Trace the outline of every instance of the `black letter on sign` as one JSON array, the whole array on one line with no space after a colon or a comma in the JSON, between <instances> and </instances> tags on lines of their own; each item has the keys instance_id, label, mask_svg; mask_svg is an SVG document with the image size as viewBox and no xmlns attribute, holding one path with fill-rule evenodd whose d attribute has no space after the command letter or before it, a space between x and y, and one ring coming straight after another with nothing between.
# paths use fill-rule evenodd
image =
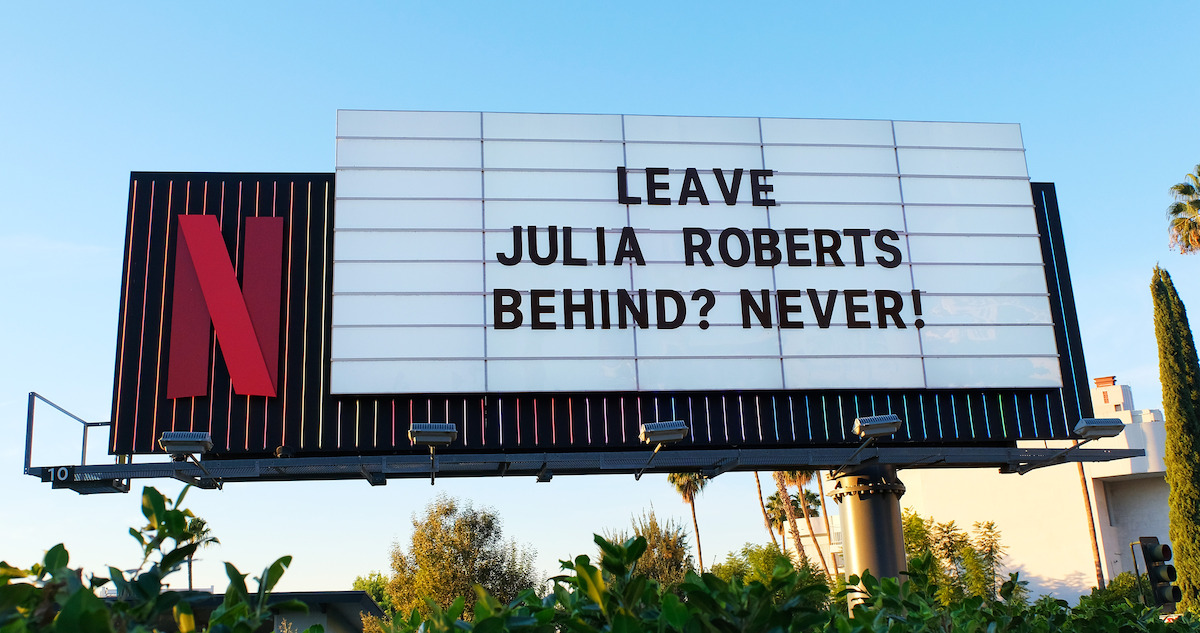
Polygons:
<instances>
[{"instance_id":1,"label":"black letter on sign","mask_svg":"<svg viewBox=\"0 0 1200 633\"><path fill-rule=\"evenodd\" d=\"M752 233L754 244L754 257L756 266L775 266L781 262L781 254L777 246L779 241L779 237L776 231L769 229L757 229L752 229Z\"/></svg>"},{"instance_id":2,"label":"black letter on sign","mask_svg":"<svg viewBox=\"0 0 1200 633\"><path fill-rule=\"evenodd\" d=\"M527 231L530 249L529 255L532 262L538 265L548 265L557 260L558 254L558 230L557 226L551 225L547 227L548 236L549 252L545 257L540 256L538 252L537 235L537 230L535 226L528 226Z\"/></svg>"},{"instance_id":3,"label":"black letter on sign","mask_svg":"<svg viewBox=\"0 0 1200 633\"><path fill-rule=\"evenodd\" d=\"M862 242L862 238L870 235L870 229L844 229L842 234L853 238L855 257L855 265L860 267L865 265L864 258L864 251Z\"/></svg>"},{"instance_id":4,"label":"black letter on sign","mask_svg":"<svg viewBox=\"0 0 1200 633\"><path fill-rule=\"evenodd\" d=\"M630 196L628 194L626 167L621 166L617 168L617 185L619 204L641 204L642 200L640 197Z\"/></svg>"},{"instance_id":5,"label":"black letter on sign","mask_svg":"<svg viewBox=\"0 0 1200 633\"><path fill-rule=\"evenodd\" d=\"M733 174L732 185L726 183L723 170L719 168L714 168L713 171L716 178L726 204L731 206L736 205L738 193L743 172L743 168L736 168Z\"/></svg>"},{"instance_id":6,"label":"black letter on sign","mask_svg":"<svg viewBox=\"0 0 1200 633\"><path fill-rule=\"evenodd\" d=\"M801 290L790 289L781 289L777 291L777 300L778 304L780 329L799 329L804 327L804 322L797 317L794 321L792 316L801 314L801 305L793 305L789 303L789 299L799 299L802 295Z\"/></svg>"},{"instance_id":7,"label":"black letter on sign","mask_svg":"<svg viewBox=\"0 0 1200 633\"><path fill-rule=\"evenodd\" d=\"M892 240L898 241L899 237L897 233L890 229L882 229L877 232L875 236L875 243L877 248L882 251L889 253L892 257L889 259L879 256L876 257L876 261L885 268L893 268L899 266L901 259L901 252L896 246L884 242L884 238Z\"/></svg>"},{"instance_id":8,"label":"black letter on sign","mask_svg":"<svg viewBox=\"0 0 1200 633\"><path fill-rule=\"evenodd\" d=\"M867 320L862 320L857 317L857 313L866 313L870 308L857 302L858 299L865 299L869 291L862 289L849 289L842 292L845 299L848 328L855 329L869 328L871 323Z\"/></svg>"},{"instance_id":9,"label":"black letter on sign","mask_svg":"<svg viewBox=\"0 0 1200 633\"><path fill-rule=\"evenodd\" d=\"M597 265L605 265L606 261L605 246L605 232L603 227L596 227L597 259Z\"/></svg>"},{"instance_id":10,"label":"black letter on sign","mask_svg":"<svg viewBox=\"0 0 1200 633\"><path fill-rule=\"evenodd\" d=\"M755 299L751 291L743 288L740 293L742 312L742 327L746 329L751 328L751 312L753 312L758 319L760 325L764 328L770 328L772 324L770 293L767 289L760 290L760 294L762 302L761 306Z\"/></svg>"},{"instance_id":11,"label":"black letter on sign","mask_svg":"<svg viewBox=\"0 0 1200 633\"><path fill-rule=\"evenodd\" d=\"M732 227L723 230L719 237L718 244L719 252L724 263L732 267L739 267L746 264L751 254L750 242L743 230ZM729 242L731 238L738 241L740 249L739 256L735 259L730 255L729 246Z\"/></svg>"},{"instance_id":12,"label":"black letter on sign","mask_svg":"<svg viewBox=\"0 0 1200 633\"><path fill-rule=\"evenodd\" d=\"M832 289L828 291L825 305L822 307L821 300L816 289L808 288L807 293L815 314L818 327L824 329L830 327L832 314L836 301L838 291Z\"/></svg>"},{"instance_id":13,"label":"black letter on sign","mask_svg":"<svg viewBox=\"0 0 1200 633\"><path fill-rule=\"evenodd\" d=\"M801 257L799 253L809 250L809 244L800 240L800 238L808 235L810 231L806 228L787 228L785 231L785 239L787 244L788 260L788 266L811 266L813 261L809 258Z\"/></svg>"},{"instance_id":14,"label":"black letter on sign","mask_svg":"<svg viewBox=\"0 0 1200 633\"><path fill-rule=\"evenodd\" d=\"M494 314L493 321L494 329L500 330L507 329L515 329L521 326L524 318L520 310L521 297L518 291L510 289L495 289L493 293ZM512 319L505 319L505 315L512 315Z\"/></svg>"},{"instance_id":15,"label":"black letter on sign","mask_svg":"<svg viewBox=\"0 0 1200 633\"><path fill-rule=\"evenodd\" d=\"M572 250L572 228L568 226L563 228L563 264L567 266L587 266L586 258L573 257Z\"/></svg>"},{"instance_id":16,"label":"black letter on sign","mask_svg":"<svg viewBox=\"0 0 1200 633\"><path fill-rule=\"evenodd\" d=\"M647 317L648 307L647 291L643 289L637 290L637 301L636 305L628 290L617 289L617 308L619 315L619 329L625 329L629 327L629 316L637 326L643 329L648 329L648 321Z\"/></svg>"},{"instance_id":17,"label":"black letter on sign","mask_svg":"<svg viewBox=\"0 0 1200 633\"><path fill-rule=\"evenodd\" d=\"M635 260L638 265L645 265L645 260L637 240L636 235L632 227L622 227L622 231L614 257L613 264L618 265L622 264L624 259L631 258Z\"/></svg>"},{"instance_id":18,"label":"black letter on sign","mask_svg":"<svg viewBox=\"0 0 1200 633\"><path fill-rule=\"evenodd\" d=\"M767 184L765 180L768 177L773 176L773 170L751 170L752 205L757 206L776 206L776 200L766 197L766 194L773 191L773 185Z\"/></svg>"},{"instance_id":19,"label":"black letter on sign","mask_svg":"<svg viewBox=\"0 0 1200 633\"><path fill-rule=\"evenodd\" d=\"M669 168L654 168L648 167L645 169L647 196L647 203L651 205L668 205L672 202L669 198L657 196L655 192L659 190L664 190L669 187L669 183L663 182L657 182L656 176L669 174Z\"/></svg>"},{"instance_id":20,"label":"black letter on sign","mask_svg":"<svg viewBox=\"0 0 1200 633\"><path fill-rule=\"evenodd\" d=\"M585 317L585 329L595 329L593 309L593 289L586 289L582 291L584 296L582 304L575 303L573 299L573 289L563 289L564 316L564 329L574 329L574 314L577 312L583 313Z\"/></svg>"},{"instance_id":21,"label":"black letter on sign","mask_svg":"<svg viewBox=\"0 0 1200 633\"><path fill-rule=\"evenodd\" d=\"M497 260L503 265L510 266L518 264L522 258L522 244L521 231L519 226L513 226L513 255L507 256L501 252L496 252Z\"/></svg>"},{"instance_id":22,"label":"black letter on sign","mask_svg":"<svg viewBox=\"0 0 1200 633\"><path fill-rule=\"evenodd\" d=\"M655 291L657 310L657 329L676 329L684 322L686 314L686 305L681 294L674 290L667 290L659 289ZM675 303L675 317L670 319L666 317L668 297Z\"/></svg>"},{"instance_id":23,"label":"black letter on sign","mask_svg":"<svg viewBox=\"0 0 1200 633\"><path fill-rule=\"evenodd\" d=\"M838 253L841 243L841 236L835 231L827 229L814 229L813 231L817 261L817 266L826 266L826 256L830 258L835 266L842 266L844 265ZM825 242L828 237L829 243Z\"/></svg>"},{"instance_id":24,"label":"black letter on sign","mask_svg":"<svg viewBox=\"0 0 1200 633\"><path fill-rule=\"evenodd\" d=\"M708 253L708 249L711 245L711 236L706 229L699 228L685 227L683 231L685 251L685 264L688 266L693 266L695 262L695 255L699 254L700 258L705 266L714 266L714 262ZM698 236L699 240L698 244L693 238Z\"/></svg>"},{"instance_id":25,"label":"black letter on sign","mask_svg":"<svg viewBox=\"0 0 1200 633\"><path fill-rule=\"evenodd\" d=\"M698 175L697 169L690 167L686 169L678 205L686 205L689 198L697 198L702 205L708 205L709 201Z\"/></svg>"},{"instance_id":26,"label":"black letter on sign","mask_svg":"<svg viewBox=\"0 0 1200 633\"><path fill-rule=\"evenodd\" d=\"M896 327L903 329L907 327L901 318L900 312L903 307L903 299L899 292L891 290L876 290L875 293L878 328L887 328L887 317L891 317Z\"/></svg>"},{"instance_id":27,"label":"black letter on sign","mask_svg":"<svg viewBox=\"0 0 1200 633\"><path fill-rule=\"evenodd\" d=\"M545 314L554 315L554 305L543 305L542 301L545 299L553 299L554 295L554 290L543 290L535 289L530 291L531 301L531 328L537 330L556 329L556 324L553 320L549 321L543 321L540 316Z\"/></svg>"}]
</instances>

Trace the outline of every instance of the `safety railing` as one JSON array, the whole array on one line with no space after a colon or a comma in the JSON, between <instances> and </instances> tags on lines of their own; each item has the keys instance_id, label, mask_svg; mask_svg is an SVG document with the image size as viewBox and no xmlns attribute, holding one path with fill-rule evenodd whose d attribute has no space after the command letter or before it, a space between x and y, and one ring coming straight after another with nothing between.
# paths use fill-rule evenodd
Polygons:
<instances>
[{"instance_id":1,"label":"safety railing","mask_svg":"<svg viewBox=\"0 0 1200 633\"><path fill-rule=\"evenodd\" d=\"M24 473L29 475L32 464L33 438L34 431L36 402L40 401L53 408L69 418L78 422L83 426L81 448L80 466L87 466L87 454L88 432L91 428L106 426L111 427L111 421L95 422L89 422L35 392L29 392L28 397Z\"/></svg>"}]
</instances>

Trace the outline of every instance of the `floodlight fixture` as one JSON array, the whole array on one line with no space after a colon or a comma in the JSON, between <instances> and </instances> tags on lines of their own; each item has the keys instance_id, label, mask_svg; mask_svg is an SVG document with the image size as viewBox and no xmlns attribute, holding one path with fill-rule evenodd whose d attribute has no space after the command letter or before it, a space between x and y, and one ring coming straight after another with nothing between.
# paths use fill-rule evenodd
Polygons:
<instances>
[{"instance_id":1,"label":"floodlight fixture","mask_svg":"<svg viewBox=\"0 0 1200 633\"><path fill-rule=\"evenodd\" d=\"M162 433L159 440L159 446L170 455L172 460L177 462L190 461L214 483L217 489L222 489L223 485L220 479L212 476L196 456L212 450L213 444L210 432L195 432L167 431ZM204 484L204 480L198 482ZM184 481L191 481L189 478Z\"/></svg>"},{"instance_id":2,"label":"floodlight fixture","mask_svg":"<svg viewBox=\"0 0 1200 633\"><path fill-rule=\"evenodd\" d=\"M1115 418L1105 418L1101 419L1093 418L1082 418L1076 425L1073 430L1076 435L1078 435L1088 441L1097 439L1114 437L1120 434L1124 429L1125 424L1122 420Z\"/></svg>"},{"instance_id":3,"label":"floodlight fixture","mask_svg":"<svg viewBox=\"0 0 1200 633\"><path fill-rule=\"evenodd\" d=\"M184 461L189 455L202 454L212 449L213 445L210 432L196 432L166 431L161 434L158 445L176 461Z\"/></svg>"},{"instance_id":4,"label":"floodlight fixture","mask_svg":"<svg viewBox=\"0 0 1200 633\"><path fill-rule=\"evenodd\" d=\"M688 429L686 423L682 421L662 421L642 424L639 439L645 443L669 443L682 440L688 435Z\"/></svg>"},{"instance_id":5,"label":"floodlight fixture","mask_svg":"<svg viewBox=\"0 0 1200 633\"><path fill-rule=\"evenodd\" d=\"M1022 475L1034 469L1063 462L1067 456L1089 442L1100 439L1115 437L1123 432L1125 424L1122 420L1115 418L1081 418L1073 429L1074 433L1082 438L1069 447L1043 461L1025 464L1014 470Z\"/></svg>"},{"instance_id":6,"label":"floodlight fixture","mask_svg":"<svg viewBox=\"0 0 1200 633\"><path fill-rule=\"evenodd\" d=\"M830 472L828 476L831 480L841 475L846 468L851 465L864 450L872 445L880 438L892 436L899 430L903 423L900 417L895 414L888 413L879 415L859 417L854 420L852 432L864 440L843 464Z\"/></svg>"},{"instance_id":7,"label":"floodlight fixture","mask_svg":"<svg viewBox=\"0 0 1200 633\"><path fill-rule=\"evenodd\" d=\"M884 437L893 435L898 431L902 424L900 417L894 414L879 415L856 418L852 429L853 433L863 438L873 438Z\"/></svg>"},{"instance_id":8,"label":"floodlight fixture","mask_svg":"<svg viewBox=\"0 0 1200 633\"><path fill-rule=\"evenodd\" d=\"M408 438L418 445L435 447L448 445L456 439L458 434L456 425L452 423L412 423L408 432Z\"/></svg>"},{"instance_id":9,"label":"floodlight fixture","mask_svg":"<svg viewBox=\"0 0 1200 633\"><path fill-rule=\"evenodd\" d=\"M410 441L417 445L430 447L431 486L435 484L436 472L436 464L435 460L436 448L440 446L447 446L457 438L458 433L456 425L452 423L417 423L413 422L410 427L408 434Z\"/></svg>"},{"instance_id":10,"label":"floodlight fixture","mask_svg":"<svg viewBox=\"0 0 1200 633\"><path fill-rule=\"evenodd\" d=\"M553 471L548 468L548 464L543 464L536 474L536 481L540 483L545 483L550 482L553 476Z\"/></svg>"},{"instance_id":11,"label":"floodlight fixture","mask_svg":"<svg viewBox=\"0 0 1200 633\"><path fill-rule=\"evenodd\" d=\"M684 421L674 420L668 421L645 423L640 425L639 439L646 444L655 444L655 448L646 463L635 475L635 481L638 481L644 472L650 465L654 458L664 445L680 441L688 435L688 427Z\"/></svg>"}]
</instances>

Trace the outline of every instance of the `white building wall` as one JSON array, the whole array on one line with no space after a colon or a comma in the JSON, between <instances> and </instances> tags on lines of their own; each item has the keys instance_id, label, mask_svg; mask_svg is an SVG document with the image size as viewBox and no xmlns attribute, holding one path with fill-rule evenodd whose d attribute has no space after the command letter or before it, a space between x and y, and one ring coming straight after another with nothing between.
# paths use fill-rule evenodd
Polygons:
<instances>
[{"instance_id":1,"label":"white building wall","mask_svg":"<svg viewBox=\"0 0 1200 633\"><path fill-rule=\"evenodd\" d=\"M1007 570L1019 572L1034 594L1045 593L1070 601L1090 592L1096 581L1083 492L1077 464L1063 464L1034 470L1024 475L1004 474L978 469L930 469L901 471L901 478L908 490L900 504L941 522L953 521L968 532L976 521L994 520L1008 549ZM1130 389L1114 383L1092 389L1095 417L1120 418L1127 424L1121 436L1089 443L1088 448L1140 448L1146 450L1146 457L1083 465L1099 543L1103 571L1106 580L1123 571L1132 571L1128 544L1141 536L1156 536L1167 542L1167 487L1164 476L1165 430L1161 411L1134 409ZM1022 442L1022 448L1064 448L1071 443Z\"/></svg>"},{"instance_id":2,"label":"white building wall","mask_svg":"<svg viewBox=\"0 0 1200 633\"><path fill-rule=\"evenodd\" d=\"M1107 578L1125 571L1134 572L1129 545L1142 536L1155 536L1168 543L1168 524L1165 510L1169 488L1161 474L1149 476L1099 480L1097 487L1107 499L1106 512L1097 516L1097 523L1102 531L1102 555L1105 560ZM1138 565L1144 573L1144 566L1139 559Z\"/></svg>"},{"instance_id":3,"label":"white building wall","mask_svg":"<svg viewBox=\"0 0 1200 633\"><path fill-rule=\"evenodd\" d=\"M812 517L812 535L816 537L818 546L832 574L835 566L840 573L845 573L840 520L840 516L837 512L837 504L829 499L828 504L829 514L830 534L825 531L825 517ZM797 526L805 553L813 565L820 567L821 563L802 515L797 515ZM797 552L789 530L785 530L786 537L783 550L795 562L799 560Z\"/></svg>"},{"instance_id":4,"label":"white building wall","mask_svg":"<svg viewBox=\"0 0 1200 633\"><path fill-rule=\"evenodd\" d=\"M1095 580L1084 502L1076 468L1069 464L1038 469L1024 475L1004 474L982 469L930 469L901 471L900 476L907 489L900 504L939 522L954 521L960 528L970 532L975 522L994 521L1008 550L1005 566L1006 572L1019 572L1033 594L1050 594L1069 601L1089 592Z\"/></svg>"}]
</instances>

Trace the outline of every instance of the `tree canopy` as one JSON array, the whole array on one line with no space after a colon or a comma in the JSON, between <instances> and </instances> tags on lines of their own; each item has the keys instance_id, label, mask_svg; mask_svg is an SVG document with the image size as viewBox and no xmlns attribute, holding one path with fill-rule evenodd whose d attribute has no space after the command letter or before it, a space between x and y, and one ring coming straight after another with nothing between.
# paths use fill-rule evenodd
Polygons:
<instances>
[{"instance_id":1,"label":"tree canopy","mask_svg":"<svg viewBox=\"0 0 1200 633\"><path fill-rule=\"evenodd\" d=\"M727 582L737 579L744 583L757 582L768 582L774 572L775 566L782 562L791 567L792 563L790 557L783 553L778 546L772 543L761 545L748 542L744 544L740 551L728 553L725 560L712 566L712 573Z\"/></svg>"},{"instance_id":2,"label":"tree canopy","mask_svg":"<svg viewBox=\"0 0 1200 633\"><path fill-rule=\"evenodd\" d=\"M641 537L647 540L647 549L635 563L634 570L639 574L658 581L664 588L671 589L683 582L688 572L695 570L695 563L689 549L685 527L671 519L660 521L651 509L640 516L635 516L631 518L632 537ZM617 531L606 535L607 540L614 543L622 543L628 541L631 537L627 531Z\"/></svg>"},{"instance_id":3,"label":"tree canopy","mask_svg":"<svg viewBox=\"0 0 1200 633\"><path fill-rule=\"evenodd\" d=\"M913 559L932 554L931 578L937 586L937 595L943 604L953 604L969 597L977 596L992 600L996 599L1004 580L1002 562L1008 549L1002 544L1000 531L993 521L973 523L973 535L969 535L953 521L938 523L931 517L924 517L908 508L902 514L906 555L911 566ZM1020 594L1023 590L1019 587L1015 590Z\"/></svg>"},{"instance_id":4,"label":"tree canopy","mask_svg":"<svg viewBox=\"0 0 1200 633\"><path fill-rule=\"evenodd\" d=\"M477 584L502 602L513 600L521 591L540 584L534 569L534 551L503 539L501 519L491 509L475 509L470 503L442 495L427 505L424 516L412 518L413 532L407 552L396 543L391 552L392 575L387 585L387 592L396 613L407 614L414 608L427 616L430 610L423 599L428 598L444 610L458 597L463 595L467 601L466 614L471 614L476 594L472 587Z\"/></svg>"},{"instance_id":5,"label":"tree canopy","mask_svg":"<svg viewBox=\"0 0 1200 633\"><path fill-rule=\"evenodd\" d=\"M367 592L376 603L387 616L391 617L395 613L387 588L389 580L388 576L378 571L372 571L366 576L357 576L352 585L353 590Z\"/></svg>"},{"instance_id":6,"label":"tree canopy","mask_svg":"<svg viewBox=\"0 0 1200 633\"><path fill-rule=\"evenodd\" d=\"M1191 610L1200 609L1200 453L1200 369L1195 344L1184 307L1167 272L1155 266L1151 285L1156 334L1158 344L1160 381L1162 386L1166 437L1164 458L1168 491L1169 536L1182 597L1179 608Z\"/></svg>"},{"instance_id":7,"label":"tree canopy","mask_svg":"<svg viewBox=\"0 0 1200 633\"><path fill-rule=\"evenodd\" d=\"M1180 253L1190 253L1200 250L1200 165L1197 165L1191 173L1185 175L1185 180L1171 187L1171 192L1175 200L1167 209L1169 221L1170 247L1179 249Z\"/></svg>"}]
</instances>

